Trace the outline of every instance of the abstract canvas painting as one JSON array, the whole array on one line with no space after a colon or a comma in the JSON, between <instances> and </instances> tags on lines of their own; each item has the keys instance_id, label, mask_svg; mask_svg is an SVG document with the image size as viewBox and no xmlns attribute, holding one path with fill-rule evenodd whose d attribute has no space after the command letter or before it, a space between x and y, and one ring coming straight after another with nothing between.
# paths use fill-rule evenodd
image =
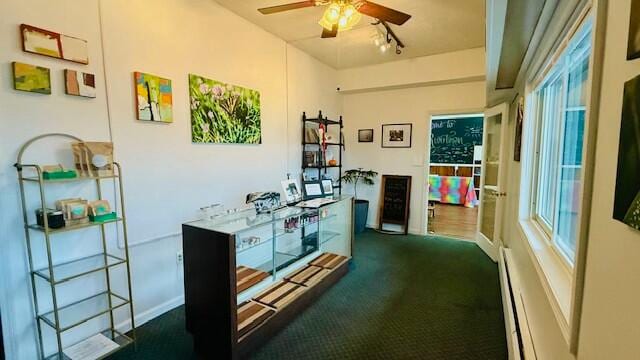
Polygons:
<instances>
[{"instance_id":1,"label":"abstract canvas painting","mask_svg":"<svg viewBox=\"0 0 640 360\"><path fill-rule=\"evenodd\" d=\"M14 89L22 91L39 93L42 94L51 94L51 89L50 70L46 68L17 62L13 62Z\"/></svg>"},{"instance_id":2,"label":"abstract canvas painting","mask_svg":"<svg viewBox=\"0 0 640 360\"><path fill-rule=\"evenodd\" d=\"M618 155L617 174L614 201L614 208L613 217L640 231L640 182L637 175L640 174L640 75L624 84L624 96Z\"/></svg>"},{"instance_id":3,"label":"abstract canvas painting","mask_svg":"<svg viewBox=\"0 0 640 360\"><path fill-rule=\"evenodd\" d=\"M197 143L220 143L261 144L261 124L260 95L258 91L224 83L191 74L189 78L189 88L191 109L192 142Z\"/></svg>"},{"instance_id":4,"label":"abstract canvas painting","mask_svg":"<svg viewBox=\"0 0 640 360\"><path fill-rule=\"evenodd\" d=\"M64 73L65 79L65 90L66 94L71 95L91 98L95 98L96 94L95 75L87 73L80 72L73 70L65 69Z\"/></svg>"},{"instance_id":5,"label":"abstract canvas painting","mask_svg":"<svg viewBox=\"0 0 640 360\"><path fill-rule=\"evenodd\" d=\"M137 120L152 121L168 123L173 122L172 87L171 80L163 78L153 75L139 72L135 72L134 75L137 110Z\"/></svg>"},{"instance_id":6,"label":"abstract canvas painting","mask_svg":"<svg viewBox=\"0 0 640 360\"><path fill-rule=\"evenodd\" d=\"M640 0L632 0L631 5L630 20L628 40L627 59L630 60L640 58Z\"/></svg>"},{"instance_id":7,"label":"abstract canvas painting","mask_svg":"<svg viewBox=\"0 0 640 360\"><path fill-rule=\"evenodd\" d=\"M23 51L32 53L71 61L83 64L89 64L88 53L88 45L86 40L79 39L29 25L23 24L20 27L22 37Z\"/></svg>"},{"instance_id":8,"label":"abstract canvas painting","mask_svg":"<svg viewBox=\"0 0 640 360\"><path fill-rule=\"evenodd\" d=\"M62 58L60 34L53 32L28 25L22 23L21 28L23 47L23 51L58 58Z\"/></svg>"}]
</instances>

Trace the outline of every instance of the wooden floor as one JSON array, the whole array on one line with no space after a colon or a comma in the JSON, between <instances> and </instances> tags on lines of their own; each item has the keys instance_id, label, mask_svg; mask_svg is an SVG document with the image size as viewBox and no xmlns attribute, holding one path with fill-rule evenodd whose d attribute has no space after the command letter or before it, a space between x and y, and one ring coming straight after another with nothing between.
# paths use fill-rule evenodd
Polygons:
<instances>
[{"instance_id":1,"label":"wooden floor","mask_svg":"<svg viewBox=\"0 0 640 360\"><path fill-rule=\"evenodd\" d=\"M477 219L478 221L478 207L472 208L467 208L461 205L456 205L435 203L435 217L428 218L429 224L428 229L430 233L434 233L438 235L450 236L459 238L470 239L475 238Z\"/></svg>"}]
</instances>

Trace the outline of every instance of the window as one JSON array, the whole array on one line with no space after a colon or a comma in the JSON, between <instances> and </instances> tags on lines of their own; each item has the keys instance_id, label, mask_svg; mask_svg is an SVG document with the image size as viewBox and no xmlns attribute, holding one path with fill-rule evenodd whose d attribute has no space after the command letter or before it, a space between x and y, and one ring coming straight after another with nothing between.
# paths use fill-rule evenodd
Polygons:
<instances>
[{"instance_id":1,"label":"window","mask_svg":"<svg viewBox=\"0 0 640 360\"><path fill-rule=\"evenodd\" d=\"M535 105L535 117L537 121L536 148L534 163L534 184L532 197L532 217L545 232L552 247L570 264L574 263L578 231L578 212L580 204L580 190L582 186L582 157L584 141L583 137L585 121L587 81L589 70L589 59L591 51L591 25L588 21L572 38L544 79L532 94Z\"/></svg>"}]
</instances>

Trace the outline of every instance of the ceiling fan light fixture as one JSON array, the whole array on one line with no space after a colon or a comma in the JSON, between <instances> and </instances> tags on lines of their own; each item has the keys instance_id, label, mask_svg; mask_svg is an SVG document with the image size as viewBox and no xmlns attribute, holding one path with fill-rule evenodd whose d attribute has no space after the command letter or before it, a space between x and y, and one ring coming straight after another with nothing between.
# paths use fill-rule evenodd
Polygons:
<instances>
[{"instance_id":1,"label":"ceiling fan light fixture","mask_svg":"<svg viewBox=\"0 0 640 360\"><path fill-rule=\"evenodd\" d=\"M350 4L346 5L344 3L334 2L328 6L319 22L320 25L327 30L331 31L334 25L338 25L338 30L341 31L349 30L361 20L361 15L354 6Z\"/></svg>"}]
</instances>

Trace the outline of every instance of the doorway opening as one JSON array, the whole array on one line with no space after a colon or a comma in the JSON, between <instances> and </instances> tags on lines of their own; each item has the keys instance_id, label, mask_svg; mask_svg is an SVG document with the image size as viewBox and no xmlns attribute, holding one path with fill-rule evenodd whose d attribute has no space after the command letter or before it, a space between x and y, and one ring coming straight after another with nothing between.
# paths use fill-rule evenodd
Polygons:
<instances>
[{"instance_id":1,"label":"doorway opening","mask_svg":"<svg viewBox=\"0 0 640 360\"><path fill-rule=\"evenodd\" d=\"M484 113L472 113L470 114L442 115L435 115L431 117L431 137L428 150L429 164L426 184L428 197L426 226L427 234L432 234L469 240L475 240L477 229L482 169Z\"/></svg>"}]
</instances>

